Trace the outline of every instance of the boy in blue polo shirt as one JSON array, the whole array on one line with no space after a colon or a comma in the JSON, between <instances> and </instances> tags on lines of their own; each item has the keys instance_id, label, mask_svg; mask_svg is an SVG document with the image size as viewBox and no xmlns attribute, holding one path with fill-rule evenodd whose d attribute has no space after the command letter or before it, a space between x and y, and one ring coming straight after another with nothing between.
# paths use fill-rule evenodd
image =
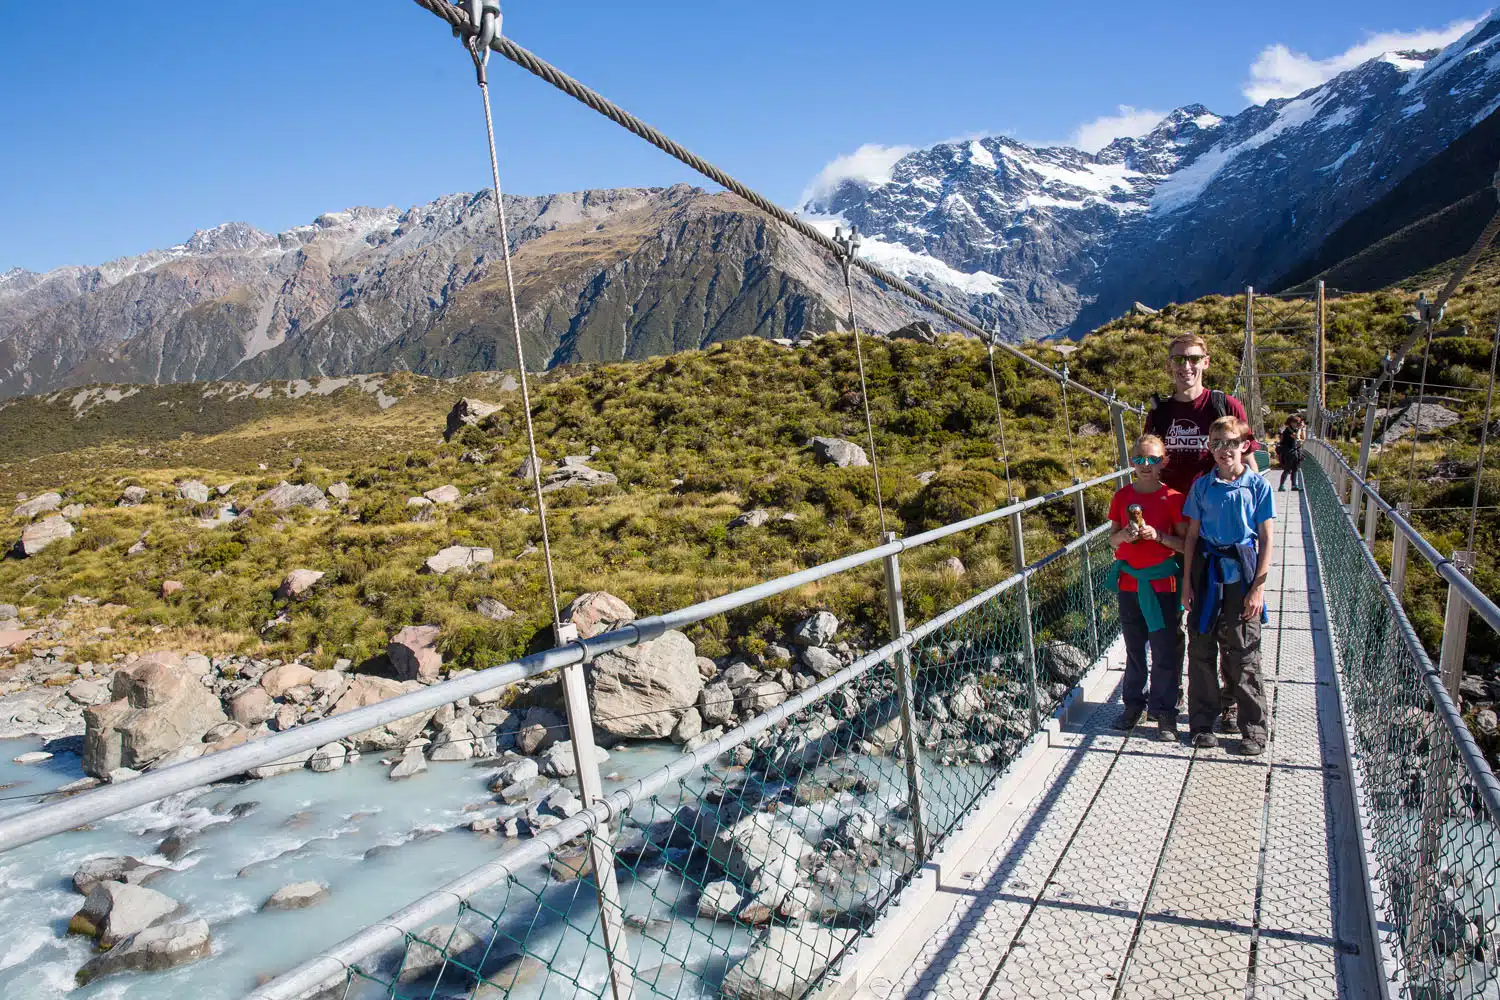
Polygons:
<instances>
[{"instance_id":1,"label":"boy in blue polo shirt","mask_svg":"<svg viewBox=\"0 0 1500 1000\"><path fill-rule=\"evenodd\" d=\"M1260 669L1261 625L1265 616L1264 590L1272 562L1274 505L1271 488L1258 473L1246 467L1245 454L1251 439L1248 424L1231 414L1213 422L1209 431L1209 446L1215 462L1214 470L1194 481L1183 507L1189 525L1183 551L1186 565L1183 594L1188 623L1189 724L1194 747L1209 748L1219 744L1211 729L1220 711L1219 654L1223 649L1226 681L1233 688L1242 738L1240 753L1256 756L1264 751L1267 739L1267 709Z\"/></svg>"}]
</instances>

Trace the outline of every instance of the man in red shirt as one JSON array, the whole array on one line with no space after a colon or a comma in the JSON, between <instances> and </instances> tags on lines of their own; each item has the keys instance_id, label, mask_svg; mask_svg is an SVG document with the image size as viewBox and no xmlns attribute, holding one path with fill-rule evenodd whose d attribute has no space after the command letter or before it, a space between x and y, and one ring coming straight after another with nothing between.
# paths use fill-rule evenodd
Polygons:
<instances>
[{"instance_id":1,"label":"man in red shirt","mask_svg":"<svg viewBox=\"0 0 1500 1000\"><path fill-rule=\"evenodd\" d=\"M1228 414L1248 423L1245 407L1239 400L1218 390L1210 390L1204 384L1210 361L1206 340L1197 334L1184 334L1175 338L1169 347L1168 370L1173 380L1174 392L1170 397L1157 401L1146 415L1145 431L1163 439L1168 460L1164 480L1166 485L1185 495L1199 476L1214 469L1214 461L1208 446L1208 429L1215 420Z\"/></svg>"},{"instance_id":2,"label":"man in red shirt","mask_svg":"<svg viewBox=\"0 0 1500 1000\"><path fill-rule=\"evenodd\" d=\"M1158 739L1175 741L1184 644L1180 623L1181 611L1178 578L1182 567L1176 555L1182 551L1186 524L1183 514L1184 495L1163 484L1163 473L1169 466L1163 442L1155 435L1143 434L1130 449L1134 482L1121 488L1112 499L1108 516L1116 529L1109 538L1117 554L1110 576L1118 583L1121 626L1127 652L1123 689L1124 710L1116 728L1132 730L1147 711L1159 727ZM1149 688L1147 664L1148 647L1150 654Z\"/></svg>"},{"instance_id":3,"label":"man in red shirt","mask_svg":"<svg viewBox=\"0 0 1500 1000\"><path fill-rule=\"evenodd\" d=\"M1210 390L1204 384L1210 361L1206 340L1198 334L1181 334L1169 344L1168 370L1175 390L1169 398L1157 400L1145 417L1145 431L1163 438L1168 460L1164 477L1165 484L1185 496L1195 480L1214 469L1215 462L1209 447L1209 427L1220 417L1233 414L1248 425L1248 417L1242 401L1219 390ZM1237 711L1233 690L1226 673L1222 673L1220 731L1238 733ZM1245 455L1248 464L1249 454L1259 448L1251 432Z\"/></svg>"}]
</instances>

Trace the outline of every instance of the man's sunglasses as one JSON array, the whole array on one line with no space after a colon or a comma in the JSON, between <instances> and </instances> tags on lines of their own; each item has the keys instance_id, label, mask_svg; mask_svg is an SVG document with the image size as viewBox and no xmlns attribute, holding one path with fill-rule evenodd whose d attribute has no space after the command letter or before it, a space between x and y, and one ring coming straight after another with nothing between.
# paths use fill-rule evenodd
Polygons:
<instances>
[{"instance_id":1,"label":"man's sunglasses","mask_svg":"<svg viewBox=\"0 0 1500 1000\"><path fill-rule=\"evenodd\" d=\"M1209 355L1203 354L1186 354L1184 355L1170 355L1170 361L1173 365L1180 366L1195 366L1206 361Z\"/></svg>"},{"instance_id":2,"label":"man's sunglasses","mask_svg":"<svg viewBox=\"0 0 1500 1000\"><path fill-rule=\"evenodd\" d=\"M1235 438L1233 439L1213 439L1209 445L1210 449L1216 451L1226 450L1236 448L1244 444L1244 438Z\"/></svg>"},{"instance_id":3,"label":"man's sunglasses","mask_svg":"<svg viewBox=\"0 0 1500 1000\"><path fill-rule=\"evenodd\" d=\"M1146 456L1133 456L1130 460L1133 465L1140 466L1155 466L1163 461L1163 456Z\"/></svg>"}]
</instances>

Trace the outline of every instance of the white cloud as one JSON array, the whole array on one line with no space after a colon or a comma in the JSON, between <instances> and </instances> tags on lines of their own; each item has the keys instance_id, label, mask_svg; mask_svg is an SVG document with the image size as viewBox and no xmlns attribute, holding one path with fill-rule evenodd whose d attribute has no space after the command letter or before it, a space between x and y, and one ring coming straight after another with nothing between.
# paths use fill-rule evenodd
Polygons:
<instances>
[{"instance_id":1,"label":"white cloud","mask_svg":"<svg viewBox=\"0 0 1500 1000\"><path fill-rule=\"evenodd\" d=\"M1138 137L1148 134L1168 113L1146 109L1139 109L1126 105L1118 105L1117 114L1104 116L1079 125L1069 138L1068 145L1090 153L1098 152L1116 138L1129 137Z\"/></svg>"},{"instance_id":2,"label":"white cloud","mask_svg":"<svg viewBox=\"0 0 1500 1000\"><path fill-rule=\"evenodd\" d=\"M1274 98L1294 97L1325 82L1333 77L1385 52L1405 50L1424 50L1443 47L1458 39L1478 23L1477 19L1455 21L1440 29L1423 29L1407 32L1385 32L1374 34L1340 54L1324 59L1317 59L1278 43L1264 48L1250 68L1251 78L1243 85L1243 93L1252 103L1259 104Z\"/></svg>"},{"instance_id":3,"label":"white cloud","mask_svg":"<svg viewBox=\"0 0 1500 1000\"><path fill-rule=\"evenodd\" d=\"M852 153L839 156L825 166L802 194L801 205L829 196L843 180L856 180L872 188L890 182L892 168L899 159L918 148L910 145L896 145L864 144Z\"/></svg>"}]
</instances>

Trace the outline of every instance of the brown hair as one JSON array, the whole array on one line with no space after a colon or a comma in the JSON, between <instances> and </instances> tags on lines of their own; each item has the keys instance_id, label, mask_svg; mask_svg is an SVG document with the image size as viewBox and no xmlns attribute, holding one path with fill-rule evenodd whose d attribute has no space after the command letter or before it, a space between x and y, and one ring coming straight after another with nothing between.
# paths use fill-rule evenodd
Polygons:
<instances>
[{"instance_id":1,"label":"brown hair","mask_svg":"<svg viewBox=\"0 0 1500 1000\"><path fill-rule=\"evenodd\" d=\"M1232 413L1216 419L1210 426L1209 433L1211 441L1217 434L1222 435L1232 434L1244 438L1249 437L1250 431L1249 424Z\"/></svg>"},{"instance_id":2,"label":"brown hair","mask_svg":"<svg viewBox=\"0 0 1500 1000\"><path fill-rule=\"evenodd\" d=\"M1169 345L1169 353L1178 346L1195 347L1201 349L1207 356L1209 352L1207 342L1200 334L1184 333L1173 338Z\"/></svg>"}]
</instances>

